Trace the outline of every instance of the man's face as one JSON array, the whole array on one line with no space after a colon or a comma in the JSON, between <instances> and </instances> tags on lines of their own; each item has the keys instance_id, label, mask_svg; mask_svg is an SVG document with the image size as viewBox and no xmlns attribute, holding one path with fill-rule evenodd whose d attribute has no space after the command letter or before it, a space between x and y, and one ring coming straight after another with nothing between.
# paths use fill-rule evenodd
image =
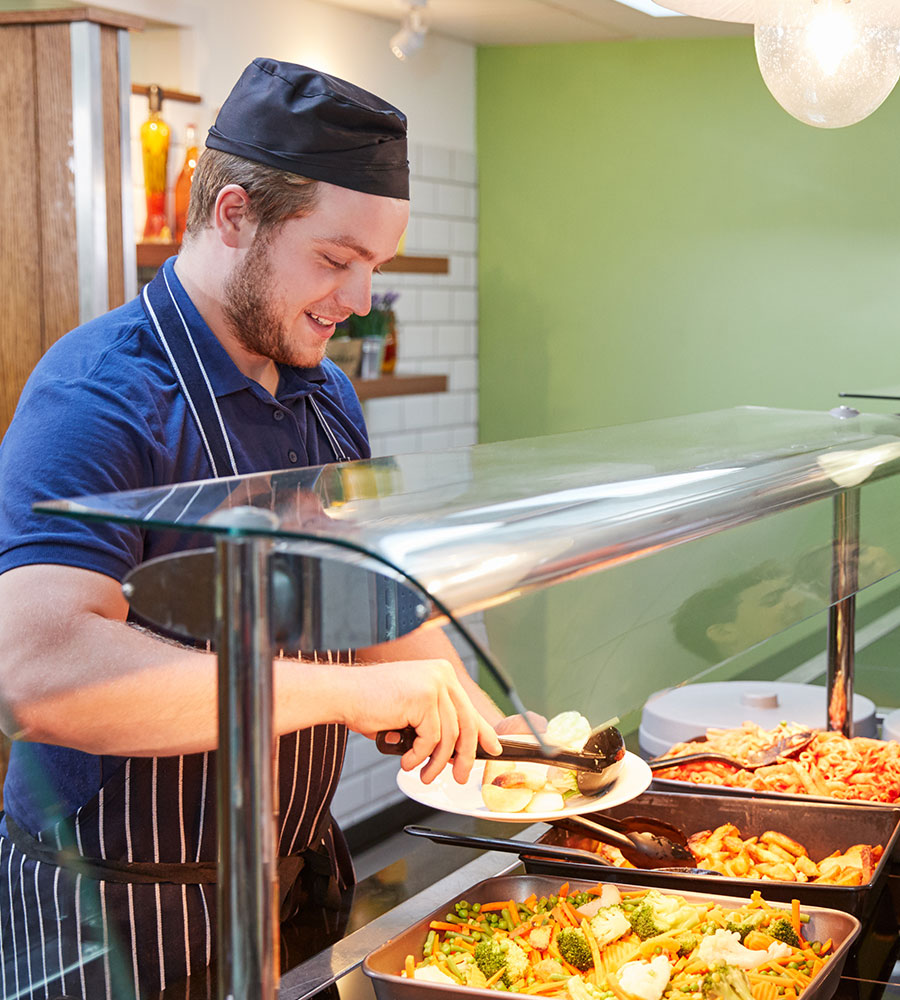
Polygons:
<instances>
[{"instance_id":1,"label":"man's face","mask_svg":"<svg viewBox=\"0 0 900 1000\"><path fill-rule=\"evenodd\" d=\"M235 336L247 351L280 363L310 368L320 363L336 324L354 313L365 315L371 308L371 277L376 268L393 257L408 220L409 206L406 201L362 193L320 182L317 206L308 216L288 220L274 232L256 237L226 281L224 308Z\"/></svg>"},{"instance_id":2,"label":"man's face","mask_svg":"<svg viewBox=\"0 0 900 1000\"><path fill-rule=\"evenodd\" d=\"M745 589L741 594L737 604L734 620L725 624L713 626L708 630L708 635L723 652L730 654L744 650L761 640L777 633L794 624L810 611L807 595L799 588L787 576L765 580Z\"/></svg>"}]
</instances>

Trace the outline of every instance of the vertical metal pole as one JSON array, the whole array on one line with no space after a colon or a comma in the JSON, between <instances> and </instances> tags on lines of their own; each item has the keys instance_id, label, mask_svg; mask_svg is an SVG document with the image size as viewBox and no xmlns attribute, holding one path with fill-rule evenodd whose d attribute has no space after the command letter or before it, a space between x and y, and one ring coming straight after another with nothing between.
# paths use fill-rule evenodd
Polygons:
<instances>
[{"instance_id":1,"label":"vertical metal pole","mask_svg":"<svg viewBox=\"0 0 900 1000\"><path fill-rule=\"evenodd\" d=\"M860 519L860 492L857 487L842 492L835 497L833 511L833 548L831 594L831 605L829 609L827 655L827 725L829 730L851 736L853 716L852 708L854 660L855 596L858 585L858 570Z\"/></svg>"},{"instance_id":2,"label":"vertical metal pole","mask_svg":"<svg viewBox=\"0 0 900 1000\"><path fill-rule=\"evenodd\" d=\"M272 545L267 539L229 535L217 538L217 621L219 741L217 775L217 813L219 850L218 909L218 1000L275 1000L277 985L275 962L275 890L277 878L273 792L273 721L272 658L269 598L269 553Z\"/></svg>"}]
</instances>

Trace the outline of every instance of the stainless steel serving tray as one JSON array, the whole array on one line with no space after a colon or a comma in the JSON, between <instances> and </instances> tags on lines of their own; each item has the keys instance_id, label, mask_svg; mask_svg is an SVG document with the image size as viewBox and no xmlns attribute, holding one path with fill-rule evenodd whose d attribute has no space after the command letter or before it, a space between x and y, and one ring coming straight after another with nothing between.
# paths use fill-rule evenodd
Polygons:
<instances>
[{"instance_id":1,"label":"stainless steel serving tray","mask_svg":"<svg viewBox=\"0 0 900 1000\"><path fill-rule=\"evenodd\" d=\"M646 815L676 825L688 835L732 822L746 839L772 829L785 834L806 847L811 857L817 861L835 851L843 851L855 844L883 844L885 849L869 883L858 886L847 886L734 878L726 876L613 867L599 861L596 865L521 856L527 872L586 878L607 879L630 884L652 885L681 891L689 886L725 895L745 895L758 887L767 899L783 902L796 898L804 904L837 908L864 919L871 911L887 876L893 854L900 851L900 808L888 807L862 809L833 802L804 802L803 806L763 797L658 792L651 789L628 803L597 815L601 823L605 815L616 817ZM543 843L577 846L577 836L554 828L539 839Z\"/></svg>"},{"instance_id":2,"label":"stainless steel serving tray","mask_svg":"<svg viewBox=\"0 0 900 1000\"><path fill-rule=\"evenodd\" d=\"M749 797L759 797L789 802L838 804L855 808L874 808L883 809L900 808L900 802L893 804L858 799L846 800L814 795L773 791L695 782L683 780L653 777L650 790L682 792L688 791L700 795L710 794L744 798Z\"/></svg>"},{"instance_id":3,"label":"stainless steel serving tray","mask_svg":"<svg viewBox=\"0 0 900 1000\"><path fill-rule=\"evenodd\" d=\"M411 980L400 975L407 954L420 956L431 920L442 919L459 897L453 897L420 921L369 954L363 964L363 971L372 979L377 1000L427 1000L445 995L480 997L494 996L495 992L458 985ZM802 1000L828 1000L836 990L850 946L860 931L860 922L850 914L814 906L803 909L811 917L805 933L811 939L824 940L831 938L834 944L833 957L802 993ZM465 891L465 899L471 903L502 899L525 900L530 894L549 895L558 890L562 881L569 880L571 892L597 884L596 876L584 881L527 874L502 876L482 881ZM730 908L740 904L732 897L685 891L677 893L692 902L712 900ZM621 885L625 891L634 890L633 885Z\"/></svg>"}]
</instances>

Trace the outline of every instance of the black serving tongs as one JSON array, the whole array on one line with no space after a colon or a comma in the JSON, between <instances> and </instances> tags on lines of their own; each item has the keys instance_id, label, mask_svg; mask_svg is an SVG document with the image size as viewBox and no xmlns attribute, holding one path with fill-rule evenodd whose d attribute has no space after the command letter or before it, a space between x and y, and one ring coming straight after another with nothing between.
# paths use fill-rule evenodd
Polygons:
<instances>
[{"instance_id":1,"label":"black serving tongs","mask_svg":"<svg viewBox=\"0 0 900 1000\"><path fill-rule=\"evenodd\" d=\"M581 751L558 749L548 756L538 744L508 736L498 737L503 749L500 755L495 756L488 753L479 745L476 750L476 758L482 760L536 762L571 769L576 772L576 781L579 792L588 796L597 794L617 778L622 768L625 756L625 744L620 732L612 726L604 725L593 729ZM377 748L384 754L402 755L412 747L416 734L412 726L401 730L378 732L376 739ZM389 735L397 737L396 742L388 742Z\"/></svg>"},{"instance_id":2,"label":"black serving tongs","mask_svg":"<svg viewBox=\"0 0 900 1000\"><path fill-rule=\"evenodd\" d=\"M420 826L411 825L404 828L405 832L414 836L424 837L436 842L478 849L484 849L607 867L611 867L602 858L588 850L551 844L481 836L432 829ZM590 825L589 836L616 845L626 859L640 868L685 871L697 871L695 860L685 846L657 837L653 843L628 837L617 831L595 822ZM718 874L703 870L701 874ZM527 814L523 812L523 819L527 819Z\"/></svg>"}]
</instances>

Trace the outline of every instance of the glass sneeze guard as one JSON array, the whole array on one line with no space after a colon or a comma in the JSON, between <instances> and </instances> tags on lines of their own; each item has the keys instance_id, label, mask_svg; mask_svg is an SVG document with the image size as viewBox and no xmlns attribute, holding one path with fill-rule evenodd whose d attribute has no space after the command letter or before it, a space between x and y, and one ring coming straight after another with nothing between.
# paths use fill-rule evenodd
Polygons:
<instances>
[{"instance_id":1,"label":"glass sneeze guard","mask_svg":"<svg viewBox=\"0 0 900 1000\"><path fill-rule=\"evenodd\" d=\"M303 651L351 630L356 611L347 587L318 571L329 565L348 567L375 585L362 587L360 601L385 598L377 581L384 579L397 587L383 638L402 634L426 620L453 623L492 670L517 708L525 707L515 691L528 667L487 654L463 623L468 616L514 605L544 591L566 592L600 570L657 562L660 555L806 506L833 511L810 536L826 544L829 589L816 608L832 608L836 649L848 654L847 631L853 633L852 596L866 582L858 571L860 491L900 473L900 418L859 414L844 407L830 414L749 407L575 433L37 504L38 510L54 515L196 533L215 542L215 555L187 552L162 559L195 567L187 587L202 593L190 623L157 609L155 621L179 632L214 639L219 657L220 745L220 996L272 996L276 982L272 967L274 857L264 818L272 815L271 773L265 748L271 745L272 652L284 641ZM874 575L900 568L900 527L895 537L878 539L897 555ZM842 694L852 691L852 640L848 660L840 663ZM177 572L161 591L178 606ZM272 584L275 565L282 559L283 588ZM292 614L311 620L291 633Z\"/></svg>"}]
</instances>

